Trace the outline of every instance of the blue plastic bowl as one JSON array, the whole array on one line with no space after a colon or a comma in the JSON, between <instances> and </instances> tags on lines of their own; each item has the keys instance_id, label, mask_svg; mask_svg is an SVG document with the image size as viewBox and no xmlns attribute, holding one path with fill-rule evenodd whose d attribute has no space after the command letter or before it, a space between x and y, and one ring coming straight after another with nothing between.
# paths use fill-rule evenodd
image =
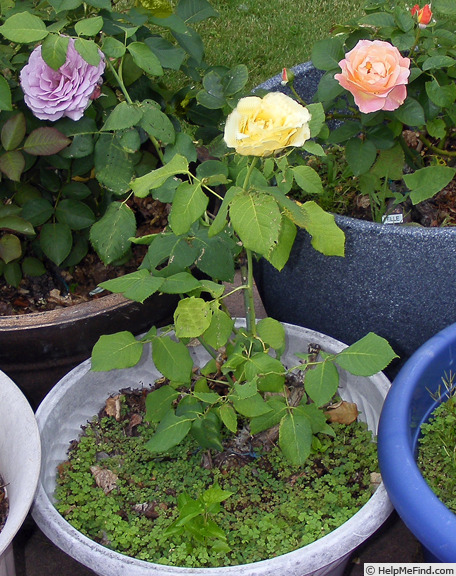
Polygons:
<instances>
[{"instance_id":1,"label":"blue plastic bowl","mask_svg":"<svg viewBox=\"0 0 456 576\"><path fill-rule=\"evenodd\" d=\"M416 463L417 447L421 424L427 420L440 401L430 396L439 392L439 386L443 393L442 377L456 371L456 324L452 324L430 339L415 352L404 365L395 379L386 399L379 424L378 443L379 464L385 486L392 503L399 515L410 530L422 544L427 561L456 562L456 516L438 498L425 481Z\"/></svg>"}]
</instances>

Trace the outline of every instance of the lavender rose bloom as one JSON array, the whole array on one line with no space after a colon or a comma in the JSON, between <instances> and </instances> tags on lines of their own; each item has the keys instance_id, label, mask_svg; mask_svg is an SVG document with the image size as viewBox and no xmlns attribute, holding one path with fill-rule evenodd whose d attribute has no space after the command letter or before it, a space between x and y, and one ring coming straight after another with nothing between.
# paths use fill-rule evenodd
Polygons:
<instances>
[{"instance_id":1,"label":"lavender rose bloom","mask_svg":"<svg viewBox=\"0 0 456 576\"><path fill-rule=\"evenodd\" d=\"M52 69L43 59L41 53L41 45L34 49L27 64L20 73L20 80L25 102L38 119L55 121L66 116L75 121L79 120L83 115L90 102L91 97L105 68L105 63L103 55L100 50L101 59L98 66L89 65L76 50L74 44L74 39L69 39L66 62L57 70Z\"/></svg>"}]
</instances>

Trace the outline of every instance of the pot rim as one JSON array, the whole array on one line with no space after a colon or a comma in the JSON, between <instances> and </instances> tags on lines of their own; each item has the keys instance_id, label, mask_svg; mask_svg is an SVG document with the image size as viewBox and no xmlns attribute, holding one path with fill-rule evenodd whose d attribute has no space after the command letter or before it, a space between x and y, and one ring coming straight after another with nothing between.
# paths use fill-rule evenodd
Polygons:
<instances>
[{"instance_id":1,"label":"pot rim","mask_svg":"<svg viewBox=\"0 0 456 576\"><path fill-rule=\"evenodd\" d=\"M187 568L161 565L135 559L103 547L83 535L69 524L55 509L43 486L42 478L47 472L43 470L40 479L32 513L35 520L42 530L54 543L65 551L74 550L79 546L77 559L96 571L102 565L107 574L117 575L127 569L130 576L144 575L146 568L157 574L219 576L223 574L237 575L242 574L271 576L283 572L285 568L302 569L313 561L321 568L346 557L379 527L388 517L392 511L392 506L382 483L374 494L362 508L344 524L326 536L302 548L271 559L253 563L234 566L214 568ZM75 379L80 380L90 369L90 360L87 360L64 377L53 389L41 404L36 415L39 428L42 431L55 406L66 395L66 386L70 387L70 381ZM337 345L339 350L346 346L336 340L322 335L316 331L285 324L290 337L296 332L312 335L312 341L323 336L326 346ZM390 384L386 377L380 373L370 379L384 399ZM94 566L93 553L97 556L98 563ZM119 561L122 567L119 572Z\"/></svg>"},{"instance_id":2,"label":"pot rim","mask_svg":"<svg viewBox=\"0 0 456 576\"><path fill-rule=\"evenodd\" d=\"M456 362L456 323L442 330L420 347L406 362L395 379L385 401L379 423L378 450L379 463L383 480L392 502L403 521L422 544L442 561L452 562L456 560L455 544L456 522L456 515L448 509L427 484L416 462L416 454L420 425L427 415L416 412L416 391L424 387L428 393L430 410L435 403L426 387L428 381L430 388L435 377L431 372L431 367L435 366L442 376L441 363L447 370L448 358Z\"/></svg>"}]
</instances>

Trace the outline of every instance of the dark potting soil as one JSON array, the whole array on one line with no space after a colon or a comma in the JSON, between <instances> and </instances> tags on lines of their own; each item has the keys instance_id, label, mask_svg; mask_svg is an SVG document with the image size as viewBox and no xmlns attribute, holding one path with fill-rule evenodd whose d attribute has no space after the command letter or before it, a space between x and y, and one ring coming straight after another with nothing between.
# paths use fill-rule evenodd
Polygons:
<instances>
[{"instance_id":1,"label":"dark potting soil","mask_svg":"<svg viewBox=\"0 0 456 576\"><path fill-rule=\"evenodd\" d=\"M61 268L49 261L43 262L48 272L41 276L24 276L18 287L11 286L5 280L3 276L0 277L0 316L20 315L36 312L42 312L75 305L109 294L109 292L97 290L98 285L102 282L137 270L147 250L147 246L134 245L132 249L132 256L127 263L118 266L110 265L104 265L96 254L91 251L79 264L68 269ZM169 205L148 198L144 199L134 199L131 208L135 211L138 222L138 236L160 232L166 224L169 209Z\"/></svg>"}]
</instances>

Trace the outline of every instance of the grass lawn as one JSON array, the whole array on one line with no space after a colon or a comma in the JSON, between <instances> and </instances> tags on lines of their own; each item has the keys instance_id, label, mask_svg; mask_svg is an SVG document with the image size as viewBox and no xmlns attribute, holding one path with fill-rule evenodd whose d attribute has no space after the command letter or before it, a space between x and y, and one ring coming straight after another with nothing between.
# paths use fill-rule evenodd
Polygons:
<instances>
[{"instance_id":1,"label":"grass lawn","mask_svg":"<svg viewBox=\"0 0 456 576\"><path fill-rule=\"evenodd\" d=\"M238 64L246 64L249 70L249 86L252 87L281 72L282 67L288 68L309 59L312 46L315 41L326 36L334 25L344 23L361 13L365 0L210 0L213 7L220 14L219 18L207 20L199 25L198 30L203 38L206 48L206 58L209 64L223 64L227 66Z\"/></svg>"}]
</instances>

